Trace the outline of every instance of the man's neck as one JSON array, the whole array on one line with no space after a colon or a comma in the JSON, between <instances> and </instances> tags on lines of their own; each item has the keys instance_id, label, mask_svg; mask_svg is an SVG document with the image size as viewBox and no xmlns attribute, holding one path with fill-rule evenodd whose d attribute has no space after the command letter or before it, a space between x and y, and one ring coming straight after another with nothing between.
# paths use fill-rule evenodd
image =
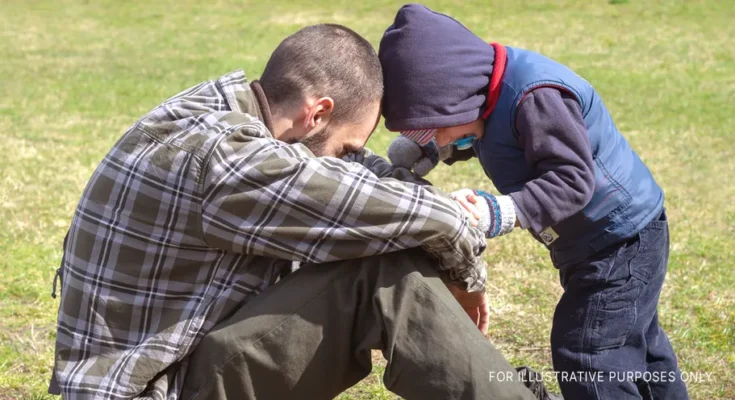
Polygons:
<instances>
[{"instance_id":1,"label":"man's neck","mask_svg":"<svg viewBox=\"0 0 735 400\"><path fill-rule=\"evenodd\" d=\"M294 124L294 120L288 117L277 111L273 115L273 136L277 139L285 142L289 142L293 141Z\"/></svg>"}]
</instances>

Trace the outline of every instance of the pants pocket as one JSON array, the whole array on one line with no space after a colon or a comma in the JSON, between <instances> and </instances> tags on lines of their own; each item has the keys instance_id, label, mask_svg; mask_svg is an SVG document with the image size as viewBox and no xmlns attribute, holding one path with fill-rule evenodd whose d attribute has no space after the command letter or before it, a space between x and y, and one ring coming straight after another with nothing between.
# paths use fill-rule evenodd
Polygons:
<instances>
[{"instance_id":1,"label":"pants pocket","mask_svg":"<svg viewBox=\"0 0 735 400\"><path fill-rule=\"evenodd\" d=\"M622 347L635 326L638 317L637 312L637 301L646 283L631 275L625 284L611 291L602 292L600 302L595 314L595 318L592 324L588 343L591 350L600 351Z\"/></svg>"}]
</instances>

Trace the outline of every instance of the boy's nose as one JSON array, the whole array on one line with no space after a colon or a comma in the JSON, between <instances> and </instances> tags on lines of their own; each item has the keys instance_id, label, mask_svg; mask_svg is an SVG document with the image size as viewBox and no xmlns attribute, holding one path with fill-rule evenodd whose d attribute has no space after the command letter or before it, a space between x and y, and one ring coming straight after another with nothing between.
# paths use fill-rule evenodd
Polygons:
<instances>
[{"instance_id":1,"label":"boy's nose","mask_svg":"<svg viewBox=\"0 0 735 400\"><path fill-rule=\"evenodd\" d=\"M453 138L443 129L439 129L436 134L435 137L436 142L439 147L443 147L448 145L453 142Z\"/></svg>"}]
</instances>

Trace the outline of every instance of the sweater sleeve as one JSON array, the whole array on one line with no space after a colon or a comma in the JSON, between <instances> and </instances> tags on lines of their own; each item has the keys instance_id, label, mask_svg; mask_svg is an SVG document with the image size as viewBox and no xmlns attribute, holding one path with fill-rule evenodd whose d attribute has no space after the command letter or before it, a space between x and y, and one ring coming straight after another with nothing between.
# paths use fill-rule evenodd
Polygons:
<instances>
[{"instance_id":1,"label":"sweater sleeve","mask_svg":"<svg viewBox=\"0 0 735 400\"><path fill-rule=\"evenodd\" d=\"M510 194L516 206L524 217L530 229L539 232L562 221L580 211L590 200L594 190L594 166L587 132L579 104L574 97L567 93L554 88L542 87L527 94L518 107L516 117L516 127L519 137L519 142L525 153L526 162L536 171L536 178L526 183L520 191Z\"/></svg>"}]
</instances>

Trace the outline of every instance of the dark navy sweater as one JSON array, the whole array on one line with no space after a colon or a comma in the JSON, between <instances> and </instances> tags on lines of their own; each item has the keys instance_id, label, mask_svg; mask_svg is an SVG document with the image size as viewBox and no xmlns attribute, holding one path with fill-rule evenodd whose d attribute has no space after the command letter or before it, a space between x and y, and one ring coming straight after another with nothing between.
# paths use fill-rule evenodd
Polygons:
<instances>
[{"instance_id":1,"label":"dark navy sweater","mask_svg":"<svg viewBox=\"0 0 735 400\"><path fill-rule=\"evenodd\" d=\"M594 188L594 179L593 162L585 124L582 117L580 105L571 95L553 88L542 87L527 94L517 109L516 126L520 143L525 153L525 159L537 172L537 178L528 182L520 191L511 194L519 213L518 217L523 228L529 228L538 232L552 220L562 220L580 211L584 206L584 199L588 199Z\"/></svg>"}]
</instances>

